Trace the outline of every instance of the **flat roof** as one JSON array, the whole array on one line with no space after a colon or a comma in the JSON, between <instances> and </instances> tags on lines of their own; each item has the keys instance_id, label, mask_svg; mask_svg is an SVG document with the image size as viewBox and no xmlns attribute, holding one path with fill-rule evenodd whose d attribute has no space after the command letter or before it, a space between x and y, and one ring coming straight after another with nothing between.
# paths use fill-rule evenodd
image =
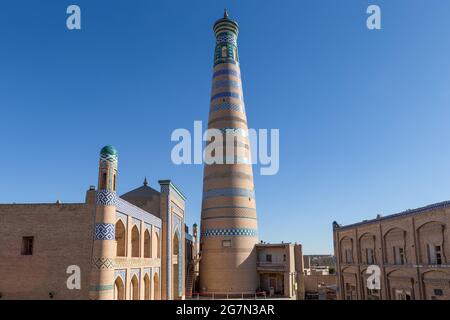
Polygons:
<instances>
[{"instance_id":1,"label":"flat roof","mask_svg":"<svg viewBox=\"0 0 450 320\"><path fill-rule=\"evenodd\" d=\"M274 244L268 243L260 243L256 244L256 246L261 247L282 247L293 244L289 242L285 242L287 243L278 243Z\"/></svg>"},{"instance_id":2,"label":"flat roof","mask_svg":"<svg viewBox=\"0 0 450 320\"><path fill-rule=\"evenodd\" d=\"M381 216L377 218L363 221L347 225L342 226L337 224L337 222L333 222L333 229L345 229L361 225L369 224L385 220L396 219L394 218L405 217L419 214L438 209L446 208L450 206L450 201L444 201L413 209L410 209L397 213L386 216Z\"/></svg>"}]
</instances>

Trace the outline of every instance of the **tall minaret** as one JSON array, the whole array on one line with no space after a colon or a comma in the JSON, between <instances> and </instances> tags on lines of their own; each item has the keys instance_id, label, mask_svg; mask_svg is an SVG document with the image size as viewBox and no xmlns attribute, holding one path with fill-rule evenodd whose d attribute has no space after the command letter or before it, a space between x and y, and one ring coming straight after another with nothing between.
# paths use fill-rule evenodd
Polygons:
<instances>
[{"instance_id":1,"label":"tall minaret","mask_svg":"<svg viewBox=\"0 0 450 320\"><path fill-rule=\"evenodd\" d=\"M234 135L237 139L231 144L224 145L224 164L205 164L204 172L201 223L200 291L208 292L254 292L257 286L256 259L255 245L258 241L256 208L253 182L252 167L250 161L250 145L243 97L238 54L237 39L239 28L237 23L229 18L226 9L224 17L215 22L213 29L215 34L216 40L214 59L214 68L208 128L221 130L223 134L223 141L230 134ZM228 149L234 150L230 157Z\"/></svg>"},{"instance_id":2,"label":"tall minaret","mask_svg":"<svg viewBox=\"0 0 450 320\"><path fill-rule=\"evenodd\" d=\"M116 192L117 174L118 154L116 149L111 146L105 146L100 153L98 186L94 228L94 233L91 275L89 293L91 299L109 300L113 299L113 293L114 275L113 262L116 255L115 230L116 204Z\"/></svg>"}]
</instances>

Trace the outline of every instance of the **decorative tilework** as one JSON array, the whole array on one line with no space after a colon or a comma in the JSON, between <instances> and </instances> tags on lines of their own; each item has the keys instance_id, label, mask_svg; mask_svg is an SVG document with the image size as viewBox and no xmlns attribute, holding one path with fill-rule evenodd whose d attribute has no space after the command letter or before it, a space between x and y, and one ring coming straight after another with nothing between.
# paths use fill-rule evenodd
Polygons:
<instances>
[{"instance_id":1,"label":"decorative tilework","mask_svg":"<svg viewBox=\"0 0 450 320\"><path fill-rule=\"evenodd\" d=\"M145 223L144 224L144 229L143 231L144 233L146 228L150 233L151 235L152 226L151 224Z\"/></svg>"},{"instance_id":2,"label":"decorative tilework","mask_svg":"<svg viewBox=\"0 0 450 320\"><path fill-rule=\"evenodd\" d=\"M239 82L232 80L220 80L213 83L213 89L215 89L225 87L241 88L241 86L239 83Z\"/></svg>"},{"instance_id":3,"label":"decorative tilework","mask_svg":"<svg viewBox=\"0 0 450 320\"><path fill-rule=\"evenodd\" d=\"M139 281L140 279L140 269L138 268L134 268L136 269L130 269L130 274L131 278L134 276L136 276Z\"/></svg>"},{"instance_id":4,"label":"decorative tilework","mask_svg":"<svg viewBox=\"0 0 450 320\"><path fill-rule=\"evenodd\" d=\"M231 33L222 33L216 36L216 44L225 43L230 43L234 45L235 46L237 46L237 39L235 35Z\"/></svg>"},{"instance_id":5,"label":"decorative tilework","mask_svg":"<svg viewBox=\"0 0 450 320\"><path fill-rule=\"evenodd\" d=\"M115 257L114 260L114 267L119 269L122 268L137 268L146 267L150 265L148 264L156 263L159 258L133 258L131 259L127 257ZM149 262L149 259L151 259L151 262Z\"/></svg>"},{"instance_id":6,"label":"decorative tilework","mask_svg":"<svg viewBox=\"0 0 450 320\"><path fill-rule=\"evenodd\" d=\"M240 216L231 215L229 216L220 216L208 217L204 217L201 219L206 220L225 219L246 219L255 220L258 218L254 217Z\"/></svg>"},{"instance_id":7,"label":"decorative tilework","mask_svg":"<svg viewBox=\"0 0 450 320\"><path fill-rule=\"evenodd\" d=\"M170 188L169 184L164 184L162 185L161 186L161 193L168 194L170 190Z\"/></svg>"},{"instance_id":8,"label":"decorative tilework","mask_svg":"<svg viewBox=\"0 0 450 320\"><path fill-rule=\"evenodd\" d=\"M107 205L112 206L116 205L117 199L116 193L105 189L101 190L100 189L97 193L97 205Z\"/></svg>"},{"instance_id":9,"label":"decorative tilework","mask_svg":"<svg viewBox=\"0 0 450 320\"><path fill-rule=\"evenodd\" d=\"M247 189L241 188L219 188L217 189L212 189L204 192L203 195L203 199L212 198L212 197L229 196L238 196L254 198L255 197L254 192L255 191Z\"/></svg>"},{"instance_id":10,"label":"decorative tilework","mask_svg":"<svg viewBox=\"0 0 450 320\"><path fill-rule=\"evenodd\" d=\"M116 279L117 277L121 277L122 280L125 284L126 282L126 270L124 269L117 269L115 270L114 271L114 278Z\"/></svg>"},{"instance_id":11,"label":"decorative tilework","mask_svg":"<svg viewBox=\"0 0 450 320\"><path fill-rule=\"evenodd\" d=\"M244 228L231 228L227 229L208 229L202 232L201 235L206 237L213 236L249 236L253 237L257 235L257 231L256 229Z\"/></svg>"},{"instance_id":12,"label":"decorative tilework","mask_svg":"<svg viewBox=\"0 0 450 320\"><path fill-rule=\"evenodd\" d=\"M114 263L112 259L108 258L94 258L93 261L93 265L98 269L111 269L114 267Z\"/></svg>"},{"instance_id":13,"label":"decorative tilework","mask_svg":"<svg viewBox=\"0 0 450 320\"><path fill-rule=\"evenodd\" d=\"M177 192L171 192L171 196L173 196L178 199L178 201L182 202L180 203L185 203L185 200L181 198Z\"/></svg>"},{"instance_id":14,"label":"decorative tilework","mask_svg":"<svg viewBox=\"0 0 450 320\"><path fill-rule=\"evenodd\" d=\"M91 285L89 288L90 291L108 291L113 290L114 286L112 285Z\"/></svg>"},{"instance_id":15,"label":"decorative tilework","mask_svg":"<svg viewBox=\"0 0 450 320\"><path fill-rule=\"evenodd\" d=\"M178 216L183 217L184 215L184 210L180 207L174 202L172 202L172 212L176 213Z\"/></svg>"},{"instance_id":16,"label":"decorative tilework","mask_svg":"<svg viewBox=\"0 0 450 320\"><path fill-rule=\"evenodd\" d=\"M117 220L121 220L125 227L127 225L128 217L126 214L121 213L117 211L116 212L116 218Z\"/></svg>"},{"instance_id":17,"label":"decorative tilework","mask_svg":"<svg viewBox=\"0 0 450 320\"><path fill-rule=\"evenodd\" d=\"M178 262L177 260L178 266L178 282L177 284L178 288L177 292L178 296L182 296L182 278L183 262L181 234L181 220L178 216L173 216L174 220L174 224L173 228L174 230L174 234L176 234L179 240L178 243L178 253L179 251L178 258Z\"/></svg>"},{"instance_id":18,"label":"decorative tilework","mask_svg":"<svg viewBox=\"0 0 450 320\"><path fill-rule=\"evenodd\" d=\"M222 209L241 209L252 210L256 211L256 209L251 207L239 206L218 206L214 207L204 208L201 210L205 211L209 210Z\"/></svg>"},{"instance_id":19,"label":"decorative tilework","mask_svg":"<svg viewBox=\"0 0 450 320\"><path fill-rule=\"evenodd\" d=\"M206 181L212 179L228 179L233 178L240 179L244 179L248 180L253 181L253 179L252 175L244 171L240 171L234 170L233 171L219 172L214 172L209 174L205 176L203 180Z\"/></svg>"},{"instance_id":20,"label":"decorative tilework","mask_svg":"<svg viewBox=\"0 0 450 320\"><path fill-rule=\"evenodd\" d=\"M216 66L220 64L231 64L238 65L238 62L229 57L225 58L217 58L214 63L214 66ZM231 55L230 53L227 54Z\"/></svg>"},{"instance_id":21,"label":"decorative tilework","mask_svg":"<svg viewBox=\"0 0 450 320\"><path fill-rule=\"evenodd\" d=\"M224 18L220 19L216 21L213 27L213 29L216 35L229 31L233 32L233 34L237 34L239 29L238 24L234 21L230 19L229 19L227 15L225 15Z\"/></svg>"},{"instance_id":22,"label":"decorative tilework","mask_svg":"<svg viewBox=\"0 0 450 320\"><path fill-rule=\"evenodd\" d=\"M231 103L222 103L220 104L215 106L211 106L210 111L212 113L223 110L227 110L236 111L240 112L245 113L245 109L244 105L242 105Z\"/></svg>"},{"instance_id":23,"label":"decorative tilework","mask_svg":"<svg viewBox=\"0 0 450 320\"><path fill-rule=\"evenodd\" d=\"M148 223L157 227L161 229L161 219L150 213L124 200L119 197L116 197L116 217L118 213L119 214L131 216Z\"/></svg>"},{"instance_id":24,"label":"decorative tilework","mask_svg":"<svg viewBox=\"0 0 450 320\"><path fill-rule=\"evenodd\" d=\"M175 233L178 231L176 230L180 231L181 229L181 220L177 215L173 215L172 228L172 232ZM181 235L179 234L178 233L178 238L181 239Z\"/></svg>"},{"instance_id":25,"label":"decorative tilework","mask_svg":"<svg viewBox=\"0 0 450 320\"><path fill-rule=\"evenodd\" d=\"M95 234L94 239L97 240L115 240L115 226L114 224L106 223L96 223L95 226Z\"/></svg>"},{"instance_id":26,"label":"decorative tilework","mask_svg":"<svg viewBox=\"0 0 450 320\"><path fill-rule=\"evenodd\" d=\"M152 273L151 268L143 268L143 271L144 277L146 273L150 278L151 280L151 277Z\"/></svg>"},{"instance_id":27,"label":"decorative tilework","mask_svg":"<svg viewBox=\"0 0 450 320\"><path fill-rule=\"evenodd\" d=\"M109 164L116 165L118 160L117 155L101 154L100 156L100 160L101 164Z\"/></svg>"},{"instance_id":28,"label":"decorative tilework","mask_svg":"<svg viewBox=\"0 0 450 320\"><path fill-rule=\"evenodd\" d=\"M142 221L138 219L133 217L132 220L133 225L136 225L139 230L140 230L141 222Z\"/></svg>"},{"instance_id":29,"label":"decorative tilework","mask_svg":"<svg viewBox=\"0 0 450 320\"><path fill-rule=\"evenodd\" d=\"M210 120L208 123L208 127L215 127L211 124L218 122L223 122L227 121L228 122L230 121L235 122L239 122L245 125L247 125L246 119L241 116L234 116L226 115L224 116L218 117ZM240 147L247 147L247 144L243 144L242 141Z\"/></svg>"},{"instance_id":30,"label":"decorative tilework","mask_svg":"<svg viewBox=\"0 0 450 320\"><path fill-rule=\"evenodd\" d=\"M235 98L240 100L244 100L242 99L244 98L237 93L233 92L221 92L216 94L211 97L211 101L218 98L228 97Z\"/></svg>"},{"instance_id":31,"label":"decorative tilework","mask_svg":"<svg viewBox=\"0 0 450 320\"><path fill-rule=\"evenodd\" d=\"M169 182L170 183L167 183L161 184L161 193L166 194L170 194L170 195L175 197L176 199L182 203L185 203L185 199L184 195L181 194L173 184ZM173 190L173 192L170 191Z\"/></svg>"},{"instance_id":32,"label":"decorative tilework","mask_svg":"<svg viewBox=\"0 0 450 320\"><path fill-rule=\"evenodd\" d=\"M182 281L184 280L182 276L182 272L184 267L183 261L182 246L183 241L179 241L178 250L179 251L178 258L178 296L180 296L181 297L183 293L182 290ZM181 236L180 234L180 238L181 240Z\"/></svg>"},{"instance_id":33,"label":"decorative tilework","mask_svg":"<svg viewBox=\"0 0 450 320\"><path fill-rule=\"evenodd\" d=\"M223 133L229 135L236 135L244 137L248 137L249 136L248 129L237 128L229 127L226 127L222 128L216 128L219 130Z\"/></svg>"},{"instance_id":34,"label":"decorative tilework","mask_svg":"<svg viewBox=\"0 0 450 320\"><path fill-rule=\"evenodd\" d=\"M214 78L218 76L225 75L232 75L238 77L240 77L240 73L234 70L230 69L221 69L223 70L219 70L215 72L214 71L213 78Z\"/></svg>"}]
</instances>

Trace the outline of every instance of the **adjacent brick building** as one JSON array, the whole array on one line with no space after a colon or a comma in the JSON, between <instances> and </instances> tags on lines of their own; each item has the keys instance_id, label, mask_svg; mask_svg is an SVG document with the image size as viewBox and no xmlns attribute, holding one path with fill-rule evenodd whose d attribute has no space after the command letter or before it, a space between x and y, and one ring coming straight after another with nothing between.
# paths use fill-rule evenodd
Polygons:
<instances>
[{"instance_id":1,"label":"adjacent brick building","mask_svg":"<svg viewBox=\"0 0 450 320\"><path fill-rule=\"evenodd\" d=\"M334 247L337 260L338 286L339 290L338 295L339 299L351 300L360 299L382 299L413 300L417 299L450 300L450 267L449 263L450 253L450 236L449 232L450 222L450 201L446 201L384 217L379 216L375 219L345 226L333 222ZM369 289L367 285L367 278L371 275L366 273L367 269L371 264L380 267L380 289Z\"/></svg>"},{"instance_id":2,"label":"adjacent brick building","mask_svg":"<svg viewBox=\"0 0 450 320\"><path fill-rule=\"evenodd\" d=\"M184 220L185 197L170 180L159 180L160 191L152 189L145 180L144 185L120 197L116 195L118 179L118 159L117 152L113 147L107 146L100 153L98 190L92 187L87 191L84 203L70 204L55 203L51 204L0 204L0 299L129 299L139 300L158 299L183 299L185 295L185 264L186 236ZM74 271L79 270L81 288L71 288L69 278Z\"/></svg>"}]
</instances>

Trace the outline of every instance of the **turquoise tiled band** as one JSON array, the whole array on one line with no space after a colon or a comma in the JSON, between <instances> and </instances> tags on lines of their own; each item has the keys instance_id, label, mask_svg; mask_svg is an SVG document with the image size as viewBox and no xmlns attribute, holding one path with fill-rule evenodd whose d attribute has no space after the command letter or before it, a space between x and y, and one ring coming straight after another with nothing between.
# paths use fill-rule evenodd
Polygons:
<instances>
[{"instance_id":1,"label":"turquoise tiled band","mask_svg":"<svg viewBox=\"0 0 450 320\"><path fill-rule=\"evenodd\" d=\"M218 76L225 75L232 75L238 77L240 77L240 73L237 72L237 71L230 69L224 69L214 72L213 77L214 78Z\"/></svg>"},{"instance_id":2,"label":"turquoise tiled band","mask_svg":"<svg viewBox=\"0 0 450 320\"><path fill-rule=\"evenodd\" d=\"M244 228L230 228L228 229L210 229L204 230L201 234L201 236L209 237L210 236L249 236L253 237L257 235L257 231L256 229Z\"/></svg>"},{"instance_id":3,"label":"turquoise tiled band","mask_svg":"<svg viewBox=\"0 0 450 320\"><path fill-rule=\"evenodd\" d=\"M240 112L245 113L245 109L244 105L237 104L231 103L224 103L214 106L211 107L210 112L212 113L223 110L227 110L236 111Z\"/></svg>"},{"instance_id":4,"label":"turquoise tiled band","mask_svg":"<svg viewBox=\"0 0 450 320\"><path fill-rule=\"evenodd\" d=\"M254 192L255 191L247 189L241 188L220 188L218 189L212 189L204 192L203 195L203 199L206 199L214 197L227 196L238 196L254 198L255 197Z\"/></svg>"}]
</instances>

